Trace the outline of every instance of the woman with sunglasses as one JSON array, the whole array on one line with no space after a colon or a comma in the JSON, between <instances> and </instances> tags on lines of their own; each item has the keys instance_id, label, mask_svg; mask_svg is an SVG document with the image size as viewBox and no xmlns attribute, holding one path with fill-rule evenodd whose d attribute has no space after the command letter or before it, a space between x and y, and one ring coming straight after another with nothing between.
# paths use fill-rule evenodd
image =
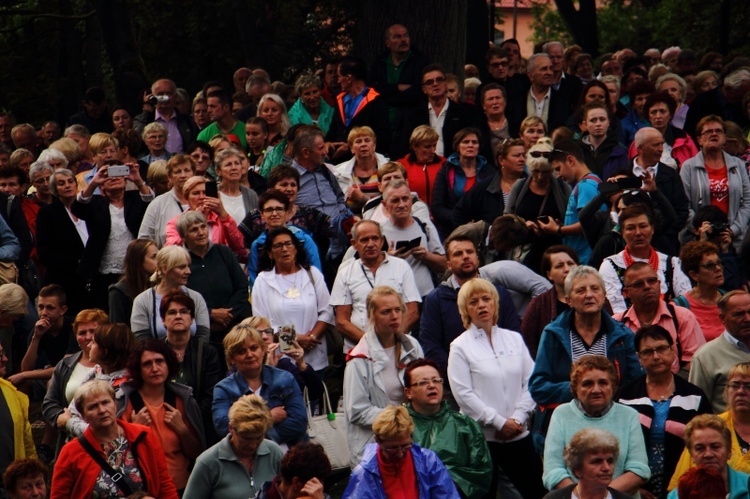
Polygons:
<instances>
[{"instance_id":1,"label":"woman with sunglasses","mask_svg":"<svg viewBox=\"0 0 750 499\"><path fill-rule=\"evenodd\" d=\"M559 236L545 234L538 225L538 219L544 219L563 220L568 198L572 190L568 183L554 176L553 168L549 161L549 156L553 148L548 139L543 139L531 147L524 159L531 175L515 182L509 194L504 213L516 215L524 219L533 235L531 248L524 262L535 271L539 271L542 256L549 247L562 243ZM512 140L513 144L519 140Z\"/></svg>"},{"instance_id":2,"label":"woman with sunglasses","mask_svg":"<svg viewBox=\"0 0 750 499\"><path fill-rule=\"evenodd\" d=\"M721 288L725 282L722 263L718 247L711 242L703 241L692 241L685 244L680 251L680 264L683 271L690 279L694 286L691 290L675 299L675 304L690 309L697 318L706 341L711 341L724 333L725 327L719 316L718 301L726 292Z\"/></svg>"}]
</instances>

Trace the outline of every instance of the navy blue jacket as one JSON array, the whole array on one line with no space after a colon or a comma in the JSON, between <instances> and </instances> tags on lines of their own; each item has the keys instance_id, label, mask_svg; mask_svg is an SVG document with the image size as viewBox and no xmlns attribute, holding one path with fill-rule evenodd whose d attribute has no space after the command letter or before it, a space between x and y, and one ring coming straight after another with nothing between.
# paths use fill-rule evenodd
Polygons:
<instances>
[{"instance_id":1,"label":"navy blue jacket","mask_svg":"<svg viewBox=\"0 0 750 499\"><path fill-rule=\"evenodd\" d=\"M450 281L446 281L429 293L424 300L420 326L420 342L423 348L425 357L438 363L446 373L450 343L466 330L462 323L457 304L457 297L458 291L454 289ZM505 287L495 284L500 298L500 308L498 320L498 327L520 332L520 321L510 294Z\"/></svg>"}]
</instances>

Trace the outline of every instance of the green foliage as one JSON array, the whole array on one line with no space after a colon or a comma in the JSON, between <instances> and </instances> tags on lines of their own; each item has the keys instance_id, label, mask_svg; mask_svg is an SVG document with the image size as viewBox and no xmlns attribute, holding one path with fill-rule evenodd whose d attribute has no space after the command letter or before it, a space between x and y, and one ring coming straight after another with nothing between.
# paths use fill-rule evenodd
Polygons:
<instances>
[{"instance_id":1,"label":"green foliage","mask_svg":"<svg viewBox=\"0 0 750 499\"><path fill-rule=\"evenodd\" d=\"M651 47L663 49L674 45L695 50L700 53L719 49L720 43L721 21L720 10L721 2L700 0L610 0L597 10L598 33L601 53L616 51L624 47L629 47L640 53ZM558 38L566 43L571 41L568 28L557 11L544 4L537 4L532 8L536 19L534 23L534 42ZM750 41L746 33L750 18L747 1L735 0L730 2L731 8L729 31L729 51L735 53L747 53L750 48Z\"/></svg>"},{"instance_id":2,"label":"green foliage","mask_svg":"<svg viewBox=\"0 0 750 499\"><path fill-rule=\"evenodd\" d=\"M551 40L558 40L567 45L572 44L573 40L565 23L558 11L550 8L545 4L532 3L532 12L535 20L532 25L533 29L532 39L535 44Z\"/></svg>"}]
</instances>

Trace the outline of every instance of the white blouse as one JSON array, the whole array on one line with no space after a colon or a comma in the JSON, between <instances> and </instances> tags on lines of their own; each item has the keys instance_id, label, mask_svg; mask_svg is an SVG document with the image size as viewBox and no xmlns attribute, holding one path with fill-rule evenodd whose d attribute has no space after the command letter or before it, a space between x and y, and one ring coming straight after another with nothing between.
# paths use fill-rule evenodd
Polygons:
<instances>
[{"instance_id":1,"label":"white blouse","mask_svg":"<svg viewBox=\"0 0 750 499\"><path fill-rule=\"evenodd\" d=\"M493 326L491 334L492 340L491 344L485 332L473 325L451 343L448 361L448 378L452 392L462 412L478 422L482 427L487 440L498 441L494 432L502 429L507 419L515 419L522 425L526 424L535 405L528 389L528 381L534 367L534 363L520 334L514 331ZM519 440L527 436L529 433L528 429L510 441Z\"/></svg>"}]
</instances>

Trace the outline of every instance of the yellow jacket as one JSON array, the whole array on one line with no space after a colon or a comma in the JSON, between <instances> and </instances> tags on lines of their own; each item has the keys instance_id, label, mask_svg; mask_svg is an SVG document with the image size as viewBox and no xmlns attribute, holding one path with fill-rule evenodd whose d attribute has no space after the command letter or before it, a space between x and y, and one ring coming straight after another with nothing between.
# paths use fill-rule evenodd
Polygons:
<instances>
[{"instance_id":1,"label":"yellow jacket","mask_svg":"<svg viewBox=\"0 0 750 499\"><path fill-rule=\"evenodd\" d=\"M29 401L27 396L18 390L7 380L0 378L0 391L6 402L13 421L14 447L14 459L31 458L37 458L28 415L29 407Z\"/></svg>"},{"instance_id":2,"label":"yellow jacket","mask_svg":"<svg viewBox=\"0 0 750 499\"><path fill-rule=\"evenodd\" d=\"M731 455L728 464L734 470L750 474L750 453L743 455L734 428L733 421L728 410L718 416L724 420L728 428L732 438L731 447ZM686 446L678 462L668 487L670 491L677 487L680 477L694 465Z\"/></svg>"}]
</instances>

